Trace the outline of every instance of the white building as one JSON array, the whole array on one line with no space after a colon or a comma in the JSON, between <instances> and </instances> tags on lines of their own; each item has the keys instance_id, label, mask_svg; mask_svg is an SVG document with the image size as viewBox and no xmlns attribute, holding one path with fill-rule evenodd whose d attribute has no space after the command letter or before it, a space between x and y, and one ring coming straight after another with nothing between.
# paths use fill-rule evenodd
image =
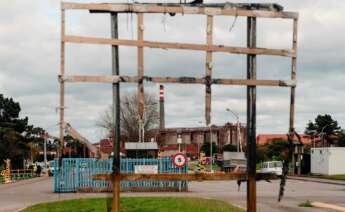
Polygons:
<instances>
[{"instance_id":1,"label":"white building","mask_svg":"<svg viewBox=\"0 0 345 212\"><path fill-rule=\"evenodd\" d=\"M311 173L314 174L332 175L341 174L345 174L345 147L324 147L320 148L311 148Z\"/></svg>"}]
</instances>

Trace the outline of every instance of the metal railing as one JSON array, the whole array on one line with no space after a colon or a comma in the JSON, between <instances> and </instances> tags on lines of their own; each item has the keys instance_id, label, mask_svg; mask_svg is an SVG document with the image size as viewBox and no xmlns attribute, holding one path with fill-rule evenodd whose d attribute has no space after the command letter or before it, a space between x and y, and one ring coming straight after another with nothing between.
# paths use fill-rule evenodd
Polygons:
<instances>
[{"instance_id":1,"label":"metal railing","mask_svg":"<svg viewBox=\"0 0 345 212\"><path fill-rule=\"evenodd\" d=\"M62 175L59 183L58 170L58 161L56 160L54 164L54 192L108 192L113 190L110 182L105 180L94 180L92 176L99 174L108 174L112 173L112 160L100 160L92 158L64 158L62 161ZM188 191L188 182L185 180L142 180L140 181L121 181L121 191L134 191L138 192L157 191ZM155 159L144 159L146 158L134 159L127 158L125 159L121 159L121 173L134 173L136 165L157 165L158 169L158 173L188 173L188 167L178 168L173 165L171 158Z\"/></svg>"}]
</instances>

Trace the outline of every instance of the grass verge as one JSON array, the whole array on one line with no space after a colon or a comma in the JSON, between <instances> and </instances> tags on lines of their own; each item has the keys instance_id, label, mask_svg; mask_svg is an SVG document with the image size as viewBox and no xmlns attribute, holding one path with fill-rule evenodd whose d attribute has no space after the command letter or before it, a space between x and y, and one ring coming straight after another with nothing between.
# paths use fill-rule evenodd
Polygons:
<instances>
[{"instance_id":1,"label":"grass verge","mask_svg":"<svg viewBox=\"0 0 345 212\"><path fill-rule=\"evenodd\" d=\"M196 198L152 197L125 197L121 199L121 211L126 212L243 212L243 209L233 206L222 201L206 199ZM100 212L107 211L107 206L111 206L111 199L107 198L93 198L89 199L85 199L69 200L57 202L38 204L23 210L23 212L60 212L64 211L83 212Z\"/></svg>"},{"instance_id":2,"label":"grass verge","mask_svg":"<svg viewBox=\"0 0 345 212\"><path fill-rule=\"evenodd\" d=\"M303 202L298 205L300 207L313 207L310 201L308 200L304 202Z\"/></svg>"},{"instance_id":3,"label":"grass verge","mask_svg":"<svg viewBox=\"0 0 345 212\"><path fill-rule=\"evenodd\" d=\"M324 179L337 180L341 180L345 181L345 175L323 175L319 176L316 177Z\"/></svg>"}]
</instances>

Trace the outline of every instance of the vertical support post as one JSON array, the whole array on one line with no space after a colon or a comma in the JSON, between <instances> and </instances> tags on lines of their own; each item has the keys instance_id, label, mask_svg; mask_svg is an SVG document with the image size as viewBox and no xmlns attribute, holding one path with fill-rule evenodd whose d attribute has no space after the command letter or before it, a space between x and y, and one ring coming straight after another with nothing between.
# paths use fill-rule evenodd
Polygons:
<instances>
[{"instance_id":1,"label":"vertical support post","mask_svg":"<svg viewBox=\"0 0 345 212\"><path fill-rule=\"evenodd\" d=\"M295 173L295 148L293 142L293 141L295 134L294 124L295 108L295 87L291 87L290 94L290 109L289 130L288 136L289 146L289 157L292 161L292 175L296 174ZM286 183L286 178L288 173L289 167L289 159L288 161L284 161L283 168L283 176L281 180L280 186L280 190L278 200L279 202L283 196L284 192L284 188ZM297 37L298 19L296 18L294 19L293 20L293 35L292 44L292 48L297 54ZM291 78L292 80L296 80L296 62L297 56L293 56L291 60Z\"/></svg>"},{"instance_id":2,"label":"vertical support post","mask_svg":"<svg viewBox=\"0 0 345 212\"><path fill-rule=\"evenodd\" d=\"M298 164L297 171L297 175L300 176L301 174L301 159L302 153L301 155L300 148L302 147L298 146L297 162Z\"/></svg>"},{"instance_id":3,"label":"vertical support post","mask_svg":"<svg viewBox=\"0 0 345 212\"><path fill-rule=\"evenodd\" d=\"M58 153L58 176L59 192L61 191L60 182L61 182L62 172L62 161L64 145L64 89L64 81L60 79L60 101L59 110L60 114L59 127L59 135L60 141ZM61 8L61 27L60 56L60 75L63 76L65 71L65 43L63 39L65 35L65 9Z\"/></svg>"},{"instance_id":4,"label":"vertical support post","mask_svg":"<svg viewBox=\"0 0 345 212\"><path fill-rule=\"evenodd\" d=\"M296 146L293 142L293 136L290 136L291 132L289 128L289 134L288 139L289 141L289 145L291 145L290 149L291 147L292 151L291 149L292 152L290 157L290 154L289 156L291 159L291 165L292 163L291 171L291 175L294 176L296 172L296 159L295 155L296 151L294 150L296 150ZM288 170L287 166L286 168L286 170ZM286 164L287 165L288 167L288 164Z\"/></svg>"},{"instance_id":5,"label":"vertical support post","mask_svg":"<svg viewBox=\"0 0 345 212\"><path fill-rule=\"evenodd\" d=\"M289 126L290 136L293 136L294 132L294 125L295 107L295 87L291 87L290 104L290 117ZM297 33L298 23L298 19L293 19L293 41L292 48L296 53L297 51ZM291 60L291 80L296 80L296 62L297 56L293 56Z\"/></svg>"},{"instance_id":6,"label":"vertical support post","mask_svg":"<svg viewBox=\"0 0 345 212\"><path fill-rule=\"evenodd\" d=\"M247 148L247 170L248 174L247 189L247 211L252 212L256 212L256 149L256 86L247 86ZM247 48L256 48L256 17L247 17ZM247 57L247 79L256 79L256 55L248 54Z\"/></svg>"},{"instance_id":7,"label":"vertical support post","mask_svg":"<svg viewBox=\"0 0 345 212\"><path fill-rule=\"evenodd\" d=\"M138 47L138 79L139 77L138 86L138 101L139 121L139 142L144 142L144 91L143 81L144 69L144 51L143 47ZM137 38L139 42L143 41L144 37L143 13L137 13Z\"/></svg>"},{"instance_id":8,"label":"vertical support post","mask_svg":"<svg viewBox=\"0 0 345 212\"><path fill-rule=\"evenodd\" d=\"M295 87L291 87L290 92L290 111L289 130L289 135L288 137L290 145L294 148L294 145L293 144L294 133L295 129L294 128L295 108ZM293 30L292 49L295 51L297 51L297 33L298 23L298 19L293 19ZM291 80L296 80L296 57L292 57L291 62ZM295 149L294 149L293 150L292 154L290 154L290 157L292 157L293 165L293 176L295 173L295 164L294 153Z\"/></svg>"},{"instance_id":9,"label":"vertical support post","mask_svg":"<svg viewBox=\"0 0 345 212\"><path fill-rule=\"evenodd\" d=\"M205 113L206 125L208 126L211 122L211 89L212 69L212 52L207 50L206 55L206 61L205 65L206 77L205 76L206 81L205 86L206 86L205 97ZM206 41L207 45L212 45L213 43L212 35L213 33L213 16L209 15L207 15L206 35Z\"/></svg>"},{"instance_id":10,"label":"vertical support post","mask_svg":"<svg viewBox=\"0 0 345 212\"><path fill-rule=\"evenodd\" d=\"M113 162L113 174L114 178L113 183L113 191L112 208L112 212L120 212L120 86L119 82L112 84L113 92L113 110L112 114L113 132L114 155ZM119 75L119 53L118 46L112 46L112 75ZM118 39L118 13L111 13L111 38Z\"/></svg>"}]
</instances>

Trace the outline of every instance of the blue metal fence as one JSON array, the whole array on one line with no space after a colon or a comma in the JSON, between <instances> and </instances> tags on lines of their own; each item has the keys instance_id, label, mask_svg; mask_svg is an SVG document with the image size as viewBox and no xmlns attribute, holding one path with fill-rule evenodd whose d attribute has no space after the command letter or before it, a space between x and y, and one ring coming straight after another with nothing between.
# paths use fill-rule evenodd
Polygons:
<instances>
[{"instance_id":1,"label":"blue metal fence","mask_svg":"<svg viewBox=\"0 0 345 212\"><path fill-rule=\"evenodd\" d=\"M92 158L64 158L62 161L62 175L59 181L58 172L58 161L55 159L54 168L54 192L104 192L111 191L112 187L110 182L102 180L93 180L92 176L96 174L101 174L112 173L112 160L100 160ZM145 181L121 181L121 190L124 191L187 191L188 187L188 182L184 180L174 181L152 180ZM188 169L187 166L183 168L174 167L171 158L155 159L147 159L143 158L139 159L134 159L126 158L121 160L121 173L134 173L134 169L135 165L158 165L158 173L187 173Z\"/></svg>"}]
</instances>

